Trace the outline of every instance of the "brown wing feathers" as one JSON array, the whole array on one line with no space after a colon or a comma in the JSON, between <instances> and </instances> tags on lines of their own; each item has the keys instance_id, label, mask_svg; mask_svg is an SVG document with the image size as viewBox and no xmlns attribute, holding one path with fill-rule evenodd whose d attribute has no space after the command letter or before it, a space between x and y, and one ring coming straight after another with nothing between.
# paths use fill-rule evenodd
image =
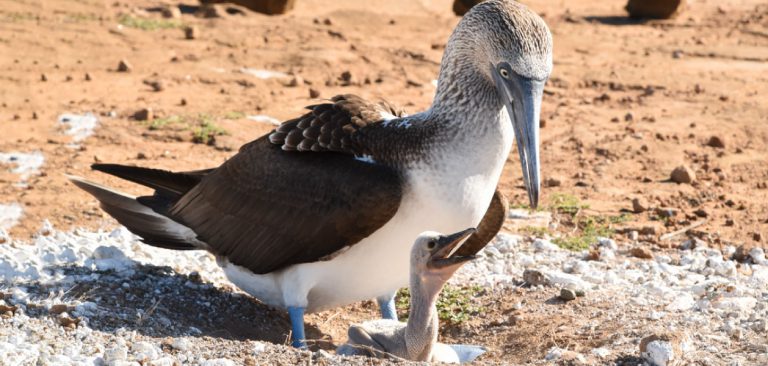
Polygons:
<instances>
[{"instance_id":1,"label":"brown wing feathers","mask_svg":"<svg viewBox=\"0 0 768 366\"><path fill-rule=\"evenodd\" d=\"M116 194L90 183L74 182L98 198L111 214L149 244L169 248L190 248L182 241L188 227L190 246L200 247L200 242L205 243L207 249L257 273L268 273L292 264L315 261L363 239L388 222L398 210L402 194L401 178L396 171L383 165L358 161L351 155L364 154L366 149L355 142L355 135L359 129L383 120L382 113L397 115L403 114L386 104L371 104L351 94L333 97L332 102L308 107L310 112L299 118L286 122L270 135L262 137L243 146L238 153L218 168L196 172L176 173L161 170L115 165L94 165L96 169L155 189L155 195L135 198ZM298 151L339 152L344 154L311 154ZM158 225L151 226L155 217Z\"/></svg>"},{"instance_id":2,"label":"brown wing feathers","mask_svg":"<svg viewBox=\"0 0 768 366\"><path fill-rule=\"evenodd\" d=\"M345 154L309 154L282 151L262 137L248 146L209 175L176 203L169 213L172 218L194 229L201 241L208 243L211 250L256 273L268 273L292 264L314 261L360 241L388 222L398 209L402 194L399 175L385 166L360 162Z\"/></svg>"},{"instance_id":3,"label":"brown wing feathers","mask_svg":"<svg viewBox=\"0 0 768 366\"><path fill-rule=\"evenodd\" d=\"M358 144L355 138L355 133L361 128L383 120L382 113L398 116L403 116L403 112L384 102L377 104L368 102L354 95L340 95L332 98L330 103L319 104L307 107L310 112L296 119L288 121L279 126L269 137L271 143L280 146L285 151L327 151L342 152L355 155L366 154L366 149Z\"/></svg>"}]
</instances>

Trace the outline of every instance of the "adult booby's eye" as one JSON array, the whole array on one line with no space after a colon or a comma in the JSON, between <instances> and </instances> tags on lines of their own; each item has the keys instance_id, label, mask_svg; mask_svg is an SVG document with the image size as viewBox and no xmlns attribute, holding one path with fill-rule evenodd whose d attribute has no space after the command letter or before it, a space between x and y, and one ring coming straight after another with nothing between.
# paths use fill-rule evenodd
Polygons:
<instances>
[{"instance_id":1,"label":"adult booby's eye","mask_svg":"<svg viewBox=\"0 0 768 366\"><path fill-rule=\"evenodd\" d=\"M510 75L508 70L504 68L500 68L499 71L500 74L503 78L508 79L509 79Z\"/></svg>"},{"instance_id":2,"label":"adult booby's eye","mask_svg":"<svg viewBox=\"0 0 768 366\"><path fill-rule=\"evenodd\" d=\"M428 249L430 249L430 250L435 248L436 244L436 242L434 241L429 241L427 245Z\"/></svg>"}]
</instances>

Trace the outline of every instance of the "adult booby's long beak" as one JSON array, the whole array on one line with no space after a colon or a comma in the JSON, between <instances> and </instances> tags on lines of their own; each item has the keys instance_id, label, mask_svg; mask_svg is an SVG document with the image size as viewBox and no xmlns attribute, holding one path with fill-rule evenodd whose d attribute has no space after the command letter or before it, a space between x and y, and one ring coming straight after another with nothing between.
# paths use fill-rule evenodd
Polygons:
<instances>
[{"instance_id":1,"label":"adult booby's long beak","mask_svg":"<svg viewBox=\"0 0 768 366\"><path fill-rule=\"evenodd\" d=\"M539 122L541 103L544 86L544 81L536 80L521 76L512 71L508 64L505 63L498 67L494 66L492 72L498 92L506 107L514 129L515 137L522 167L524 183L528 194L531 208L537 208L540 188Z\"/></svg>"}]
</instances>

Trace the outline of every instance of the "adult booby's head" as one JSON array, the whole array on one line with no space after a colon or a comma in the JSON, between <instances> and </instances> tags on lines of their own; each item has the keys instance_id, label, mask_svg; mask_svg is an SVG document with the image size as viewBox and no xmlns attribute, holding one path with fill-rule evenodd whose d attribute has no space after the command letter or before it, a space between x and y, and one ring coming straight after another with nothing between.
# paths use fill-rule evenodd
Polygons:
<instances>
[{"instance_id":1,"label":"adult booby's head","mask_svg":"<svg viewBox=\"0 0 768 366\"><path fill-rule=\"evenodd\" d=\"M462 265L466 262L475 258L475 255L459 255L457 252L467 238L471 235L476 232L476 229L470 228L454 234L448 235L444 235L434 232L426 232L421 234L416 240L411 251L411 276L418 276L421 283L432 282L438 286L438 291L442 286L453 274Z\"/></svg>"},{"instance_id":2,"label":"adult booby's head","mask_svg":"<svg viewBox=\"0 0 768 366\"><path fill-rule=\"evenodd\" d=\"M474 6L463 18L452 34L443 58L434 105L458 104L463 108L506 110L513 126L522 168L524 182L532 209L537 207L540 187L539 120L544 83L552 71L552 37L546 24L540 17L523 5L513 1L490 0ZM476 84L471 88L464 88L468 84Z\"/></svg>"}]
</instances>

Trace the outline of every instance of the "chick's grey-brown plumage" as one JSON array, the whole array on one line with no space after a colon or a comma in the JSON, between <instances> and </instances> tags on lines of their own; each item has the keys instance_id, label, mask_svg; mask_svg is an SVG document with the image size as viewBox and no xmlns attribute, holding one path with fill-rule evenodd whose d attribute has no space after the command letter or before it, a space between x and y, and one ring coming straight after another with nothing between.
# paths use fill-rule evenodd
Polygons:
<instances>
[{"instance_id":1,"label":"chick's grey-brown plumage","mask_svg":"<svg viewBox=\"0 0 768 366\"><path fill-rule=\"evenodd\" d=\"M438 343L439 320L436 305L437 298L444 285L461 265L474 257L458 254L463 246L461 242L475 230L469 229L452 235L445 236L432 232L422 233L415 241L411 250L410 269L410 305L408 321L404 323L393 320L380 319L353 325L348 330L348 342L337 349L337 354L348 355L361 355L373 357L402 359L414 361L424 361L454 363L469 362L484 351L483 347L460 345L449 345ZM460 352L465 350L473 352Z\"/></svg>"}]
</instances>

